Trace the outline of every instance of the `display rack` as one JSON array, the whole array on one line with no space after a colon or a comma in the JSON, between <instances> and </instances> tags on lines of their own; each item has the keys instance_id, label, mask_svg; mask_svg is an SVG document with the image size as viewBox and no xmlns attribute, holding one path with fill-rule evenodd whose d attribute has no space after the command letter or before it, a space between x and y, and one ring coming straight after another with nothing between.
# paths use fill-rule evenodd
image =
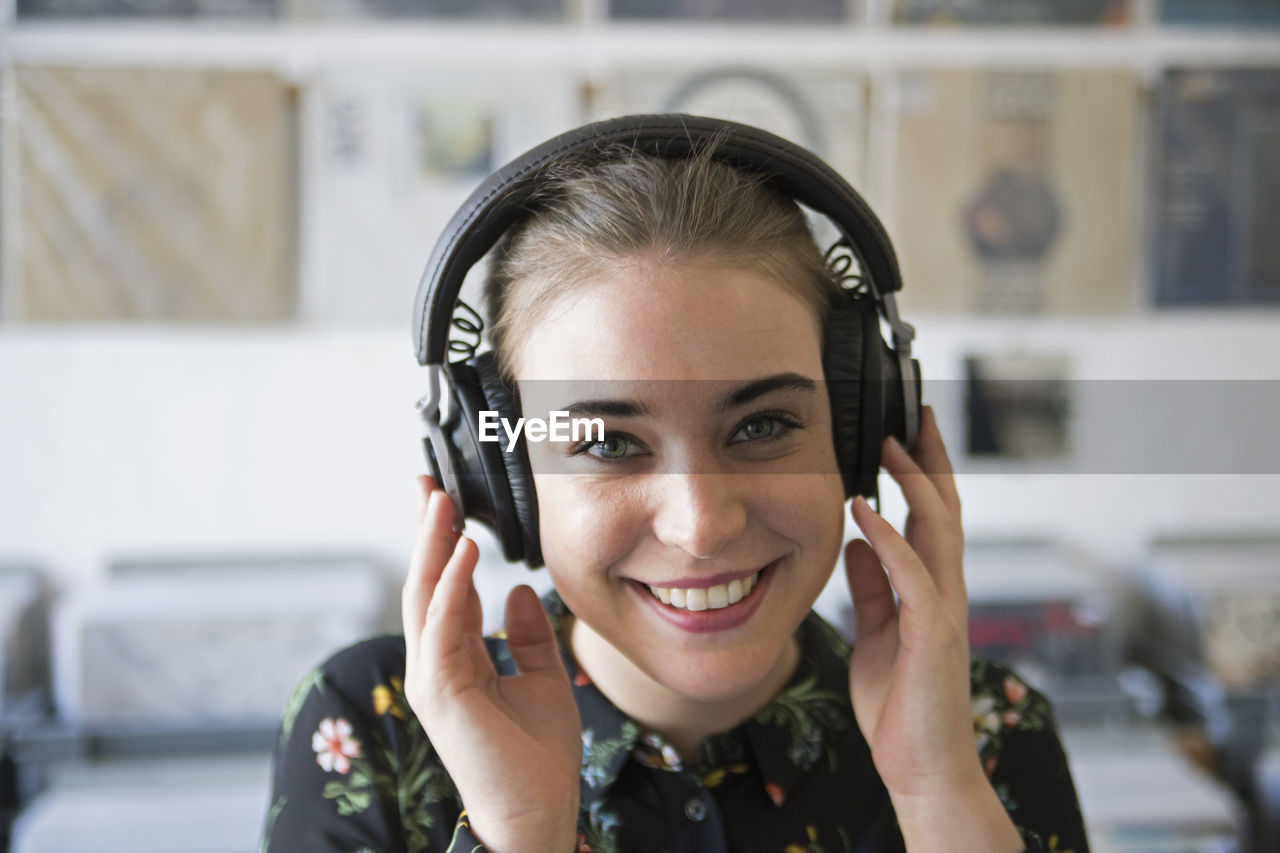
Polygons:
<instances>
[{"instance_id":1,"label":"display rack","mask_svg":"<svg viewBox=\"0 0 1280 853\"><path fill-rule=\"evenodd\" d=\"M1128 23L1103 26L913 26L892 22L892 0L847 0L844 21L823 24L739 22L614 20L608 16L608 0L565 0L563 19L557 22L437 19L318 19L309 0L281 0L282 17L269 20L90 20L17 18L15 0L0 1L0 117L14 114L17 97L9 67L59 67L227 69L272 71L298 94L305 123L307 90L331 68L464 79L474 74L516 75L522 68L577 78L584 93L599 89L615 69L626 66L756 66L823 73L838 67L862 75L867 118L859 153L866 165L851 175L894 232L893 178L901 144L885 111L894 109L891 80L900 73L955 69L1131 72L1137 79L1143 116L1134 165L1136 207L1150 206L1149 131L1154 96L1161 74L1173 67L1280 69L1280 27L1190 27L1160 22L1158 0L1131 0ZM9 181L0 210L0 290L14 291L21 251L16 232L18 175L12 121L0 129L4 158L0 165L0 186ZM302 308L298 319L309 320L306 303L331 285L316 284L313 242L306 217L313 215L306 167L308 138L301 137L297 265ZM1151 259L1149 222L1134 221L1132 292L1140 315L1151 308ZM13 316L13 296L5 296L2 315ZM1031 312L1032 326L1048 314ZM585 105L581 118L596 117Z\"/></svg>"}]
</instances>

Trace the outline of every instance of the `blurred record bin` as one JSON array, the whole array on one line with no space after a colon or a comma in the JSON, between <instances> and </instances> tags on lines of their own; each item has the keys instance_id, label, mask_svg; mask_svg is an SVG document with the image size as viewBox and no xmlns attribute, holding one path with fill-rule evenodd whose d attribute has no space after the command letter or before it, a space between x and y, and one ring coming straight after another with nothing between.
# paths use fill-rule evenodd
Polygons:
<instances>
[{"instance_id":1,"label":"blurred record bin","mask_svg":"<svg viewBox=\"0 0 1280 853\"><path fill-rule=\"evenodd\" d=\"M60 600L52 616L55 699L62 723L87 730L102 727L142 733L176 729L190 732L234 724L273 730L295 685L329 653L387 628L387 591L377 559L359 555L300 555L290 556L155 557L120 561L110 567L105 583Z\"/></svg>"},{"instance_id":2,"label":"blurred record bin","mask_svg":"<svg viewBox=\"0 0 1280 853\"><path fill-rule=\"evenodd\" d=\"M974 540L965 545L965 570L970 602L969 631L971 656L1005 664L1052 700L1058 720L1069 723L1126 722L1131 716L1130 701L1117 680L1123 666L1123 618L1113 603L1114 583L1111 574L1076 551L1045 540Z\"/></svg>"},{"instance_id":3,"label":"blurred record bin","mask_svg":"<svg viewBox=\"0 0 1280 853\"><path fill-rule=\"evenodd\" d=\"M1139 631L1135 632L1130 655L1163 678L1168 694L1167 715L1192 726L1207 749L1205 758L1214 770L1258 816L1269 815L1269 825L1256 827L1261 832L1275 832L1276 803L1268 800L1275 759L1268 764L1267 748L1274 746L1276 709L1280 707L1280 539L1271 534L1240 531L1234 534L1166 536L1155 539L1146 562L1136 571L1133 591Z\"/></svg>"}]
</instances>

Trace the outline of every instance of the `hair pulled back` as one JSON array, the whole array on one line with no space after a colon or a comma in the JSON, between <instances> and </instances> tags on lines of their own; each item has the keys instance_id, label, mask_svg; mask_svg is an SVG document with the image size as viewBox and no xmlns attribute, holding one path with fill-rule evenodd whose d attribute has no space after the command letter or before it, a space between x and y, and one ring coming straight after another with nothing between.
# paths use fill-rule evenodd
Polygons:
<instances>
[{"instance_id":1,"label":"hair pulled back","mask_svg":"<svg viewBox=\"0 0 1280 853\"><path fill-rule=\"evenodd\" d=\"M670 264L711 264L755 271L778 282L813 307L816 319L822 320L839 288L796 202L769 184L766 177L741 171L714 159L714 141L685 158L668 159L635 153L630 147L619 146L567 159L552 165L530 203L530 211L495 247L485 290L486 314L491 320L491 343L502 377L514 381L512 342L520 340L546 307L570 291L602 281L638 259Z\"/></svg>"}]
</instances>

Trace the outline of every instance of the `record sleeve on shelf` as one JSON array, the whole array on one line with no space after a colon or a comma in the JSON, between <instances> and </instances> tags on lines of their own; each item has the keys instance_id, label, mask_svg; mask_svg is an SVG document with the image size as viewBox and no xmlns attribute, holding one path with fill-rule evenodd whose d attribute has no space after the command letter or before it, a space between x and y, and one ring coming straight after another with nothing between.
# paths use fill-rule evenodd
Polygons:
<instances>
[{"instance_id":1,"label":"record sleeve on shelf","mask_svg":"<svg viewBox=\"0 0 1280 853\"><path fill-rule=\"evenodd\" d=\"M795 142L819 154L857 188L864 177L867 132L866 85L864 74L852 68L812 66L783 70L762 66L688 66L680 67L626 66L615 68L607 80L592 90L592 113L596 119L631 113L677 112L721 118L756 126Z\"/></svg>"},{"instance_id":2,"label":"record sleeve on shelf","mask_svg":"<svg viewBox=\"0 0 1280 853\"><path fill-rule=\"evenodd\" d=\"M1159 16L1162 23L1184 25L1240 25L1244 26L1263 25L1280 25L1280 0L1159 0Z\"/></svg>"},{"instance_id":3,"label":"record sleeve on shelf","mask_svg":"<svg viewBox=\"0 0 1280 853\"><path fill-rule=\"evenodd\" d=\"M901 301L905 311L1018 313L1121 312L1136 308L1136 148L1139 90L1137 77L1124 71L941 70L901 71L885 90L894 140L884 148L892 162L878 165L893 177L887 216L906 282Z\"/></svg>"},{"instance_id":4,"label":"record sleeve on shelf","mask_svg":"<svg viewBox=\"0 0 1280 853\"><path fill-rule=\"evenodd\" d=\"M1071 451L1071 362L1069 356L1008 353L1000 355L969 355L965 357L966 452L969 457L999 458L1024 461L1067 458Z\"/></svg>"},{"instance_id":5,"label":"record sleeve on shelf","mask_svg":"<svg viewBox=\"0 0 1280 853\"><path fill-rule=\"evenodd\" d=\"M180 322L262 322L289 319L294 312L292 106L285 86L274 73L254 71L21 66L14 71L16 98L14 127L16 214L9 245L17 247L16 280L7 295L6 315L12 319L41 322L145 321Z\"/></svg>"},{"instance_id":6,"label":"record sleeve on shelf","mask_svg":"<svg viewBox=\"0 0 1280 853\"><path fill-rule=\"evenodd\" d=\"M284 0L16 0L16 11L19 18L251 18L264 19L277 17Z\"/></svg>"},{"instance_id":7,"label":"record sleeve on shelf","mask_svg":"<svg viewBox=\"0 0 1280 853\"><path fill-rule=\"evenodd\" d=\"M581 79L567 72L505 73L500 69L434 74L415 68L375 70L332 66L317 73L303 95L302 291L300 312L306 321L348 325L400 325L408 315L419 279L436 239L457 208L487 174L534 145L581 123Z\"/></svg>"},{"instance_id":8,"label":"record sleeve on shelf","mask_svg":"<svg viewBox=\"0 0 1280 853\"><path fill-rule=\"evenodd\" d=\"M1130 0L893 0L893 15L895 22L907 24L952 25L1030 25L1051 24L1088 25L1124 25L1130 20Z\"/></svg>"},{"instance_id":9,"label":"record sleeve on shelf","mask_svg":"<svg viewBox=\"0 0 1280 853\"><path fill-rule=\"evenodd\" d=\"M649 19L747 21L792 21L796 22L843 21L846 14L846 0L790 0L786 3L779 3L774 0L607 0L611 17L618 19Z\"/></svg>"},{"instance_id":10,"label":"record sleeve on shelf","mask_svg":"<svg viewBox=\"0 0 1280 853\"><path fill-rule=\"evenodd\" d=\"M1154 192L1154 254L1155 300L1158 305L1280 304L1280 164L1280 69L1170 69L1162 76L1157 95Z\"/></svg>"},{"instance_id":11,"label":"record sleeve on shelf","mask_svg":"<svg viewBox=\"0 0 1280 853\"><path fill-rule=\"evenodd\" d=\"M564 17L564 0L286 0L289 4L290 16L297 19L306 19L447 18L518 20L558 20Z\"/></svg>"}]
</instances>

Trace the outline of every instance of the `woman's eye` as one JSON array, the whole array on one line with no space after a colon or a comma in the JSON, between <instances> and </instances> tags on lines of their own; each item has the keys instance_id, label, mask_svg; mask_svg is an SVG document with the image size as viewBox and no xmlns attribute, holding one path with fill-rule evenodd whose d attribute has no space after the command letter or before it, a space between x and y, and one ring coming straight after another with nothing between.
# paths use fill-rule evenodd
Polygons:
<instances>
[{"instance_id":1,"label":"woman's eye","mask_svg":"<svg viewBox=\"0 0 1280 853\"><path fill-rule=\"evenodd\" d=\"M780 414L759 414L740 422L730 441L731 444L761 444L781 439L788 434L802 427L802 423L790 417ZM607 433L604 437L598 440L582 442L569 451L570 456L587 455L604 462L620 462L649 454L644 445L626 433Z\"/></svg>"},{"instance_id":2,"label":"woman's eye","mask_svg":"<svg viewBox=\"0 0 1280 853\"><path fill-rule=\"evenodd\" d=\"M778 437L799 425L780 417L771 415L763 415L752 418L741 425L735 434L734 441L754 441L765 440Z\"/></svg>"},{"instance_id":3,"label":"woman's eye","mask_svg":"<svg viewBox=\"0 0 1280 853\"><path fill-rule=\"evenodd\" d=\"M614 461L623 459L635 454L630 452L635 445L632 439L618 435L608 435L604 438L581 446L573 454L585 453L607 461Z\"/></svg>"}]
</instances>

